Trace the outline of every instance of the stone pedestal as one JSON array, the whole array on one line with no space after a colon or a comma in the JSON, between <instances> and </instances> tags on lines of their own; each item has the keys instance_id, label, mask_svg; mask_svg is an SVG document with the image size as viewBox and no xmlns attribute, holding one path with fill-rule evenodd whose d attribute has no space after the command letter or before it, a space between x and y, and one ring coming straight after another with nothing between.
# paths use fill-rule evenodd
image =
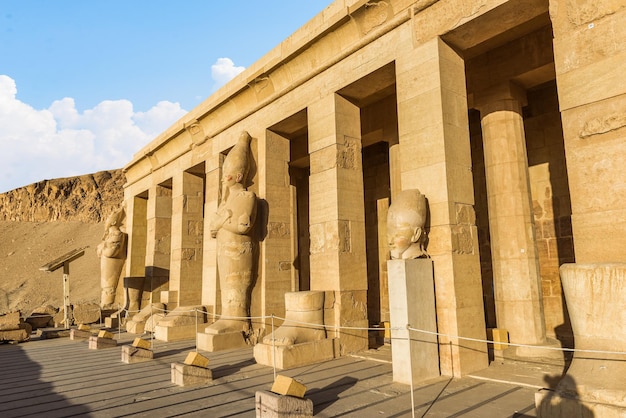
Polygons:
<instances>
[{"instance_id":1,"label":"stone pedestal","mask_svg":"<svg viewBox=\"0 0 626 418\"><path fill-rule=\"evenodd\" d=\"M171 363L171 382L180 386L186 386L199 385L211 383L212 379L212 371L207 368L190 365L179 363Z\"/></svg>"},{"instance_id":2,"label":"stone pedestal","mask_svg":"<svg viewBox=\"0 0 626 418\"><path fill-rule=\"evenodd\" d=\"M153 360L154 356L154 352L150 350L132 346L130 345L122 346L121 359L122 362L129 364L148 361Z\"/></svg>"},{"instance_id":3,"label":"stone pedestal","mask_svg":"<svg viewBox=\"0 0 626 418\"><path fill-rule=\"evenodd\" d=\"M272 346L272 344L262 343L255 345L254 350L254 356L256 363L272 367L275 365L277 369L288 369L310 364L331 360L336 357L339 357L339 339L324 339L315 341L292 345L280 345Z\"/></svg>"},{"instance_id":4,"label":"stone pedestal","mask_svg":"<svg viewBox=\"0 0 626 418\"><path fill-rule=\"evenodd\" d=\"M626 304L626 263L599 264L563 264L560 269L560 275L571 321L575 344L575 349L620 352L626 352L626 318L624 308ZM555 392L541 391L536 395L538 417L568 417L573 416L622 417L626 416L626 355L585 352L575 352L572 362L566 374L558 384ZM572 412L585 411L586 415L580 413L576 415Z\"/></svg>"},{"instance_id":5,"label":"stone pedestal","mask_svg":"<svg viewBox=\"0 0 626 418\"><path fill-rule=\"evenodd\" d=\"M433 332L437 331L434 284L433 275L433 262L429 259L411 259L407 260L388 260L389 291L393 374L394 382L408 384L425 381L440 376L438 339L435 335L406 330L407 323L412 328Z\"/></svg>"},{"instance_id":6,"label":"stone pedestal","mask_svg":"<svg viewBox=\"0 0 626 418\"><path fill-rule=\"evenodd\" d=\"M118 343L115 339L95 336L90 336L88 343L88 349L101 349L117 347Z\"/></svg>"},{"instance_id":7,"label":"stone pedestal","mask_svg":"<svg viewBox=\"0 0 626 418\"><path fill-rule=\"evenodd\" d=\"M255 396L256 412L256 417L269 418L284 418L313 417L313 404L312 400L299 398L291 396L280 395L269 391L257 391Z\"/></svg>"},{"instance_id":8,"label":"stone pedestal","mask_svg":"<svg viewBox=\"0 0 626 418\"><path fill-rule=\"evenodd\" d=\"M118 328L120 323L119 318L120 317L115 316L105 317L104 323L106 328Z\"/></svg>"},{"instance_id":9,"label":"stone pedestal","mask_svg":"<svg viewBox=\"0 0 626 418\"><path fill-rule=\"evenodd\" d=\"M210 331L198 333L197 340L198 348L204 351L213 352L233 349L247 347L247 345L242 332L216 333L209 333Z\"/></svg>"}]
</instances>

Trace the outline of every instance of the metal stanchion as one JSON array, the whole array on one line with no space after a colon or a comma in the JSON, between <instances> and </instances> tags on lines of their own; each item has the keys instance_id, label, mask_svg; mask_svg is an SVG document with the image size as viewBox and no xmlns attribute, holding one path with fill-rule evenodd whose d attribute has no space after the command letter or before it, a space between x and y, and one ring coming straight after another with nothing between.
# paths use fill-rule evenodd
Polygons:
<instances>
[{"instance_id":1,"label":"metal stanchion","mask_svg":"<svg viewBox=\"0 0 626 418\"><path fill-rule=\"evenodd\" d=\"M272 333L272 352L273 368L273 372L274 382L276 379L276 349L275 345L274 326L274 314L271 315Z\"/></svg>"}]
</instances>

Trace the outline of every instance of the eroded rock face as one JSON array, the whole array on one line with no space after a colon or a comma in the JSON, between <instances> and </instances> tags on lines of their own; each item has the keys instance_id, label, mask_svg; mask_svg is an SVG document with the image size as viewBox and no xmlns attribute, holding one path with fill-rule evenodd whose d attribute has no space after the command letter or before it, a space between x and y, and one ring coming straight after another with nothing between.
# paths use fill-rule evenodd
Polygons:
<instances>
[{"instance_id":1,"label":"eroded rock face","mask_svg":"<svg viewBox=\"0 0 626 418\"><path fill-rule=\"evenodd\" d=\"M45 222L54 221L77 221L91 223L98 223L104 220L108 214L114 211L123 200L123 185L125 181L125 177L121 170L113 170L94 173L75 177L45 180L0 194L0 220L11 221Z\"/></svg>"}]
</instances>

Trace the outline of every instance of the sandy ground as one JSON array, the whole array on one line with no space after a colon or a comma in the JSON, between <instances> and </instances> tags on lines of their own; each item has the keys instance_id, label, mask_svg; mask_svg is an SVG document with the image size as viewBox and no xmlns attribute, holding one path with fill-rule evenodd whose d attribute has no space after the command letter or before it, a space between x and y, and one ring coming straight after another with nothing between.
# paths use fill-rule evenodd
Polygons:
<instances>
[{"instance_id":1,"label":"sandy ground","mask_svg":"<svg viewBox=\"0 0 626 418\"><path fill-rule=\"evenodd\" d=\"M103 223L95 224L76 222L49 222L41 223L0 221L0 314L18 310L25 316L42 305L62 306L63 282L63 272L62 268L52 272L42 272L39 268L72 250L83 247L87 247L82 257L70 263L70 303L100 302L100 276L99 259L96 254L96 247L101 241L104 227Z\"/></svg>"}]
</instances>

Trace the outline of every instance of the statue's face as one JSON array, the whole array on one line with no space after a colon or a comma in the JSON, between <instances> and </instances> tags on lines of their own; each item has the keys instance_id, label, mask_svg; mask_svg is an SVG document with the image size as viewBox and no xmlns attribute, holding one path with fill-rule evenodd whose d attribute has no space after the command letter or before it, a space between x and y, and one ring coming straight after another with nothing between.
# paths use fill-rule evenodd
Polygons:
<instances>
[{"instance_id":1,"label":"statue's face","mask_svg":"<svg viewBox=\"0 0 626 418\"><path fill-rule=\"evenodd\" d=\"M390 228L388 232L388 244L392 258L396 259L401 257L402 253L404 253L413 243L412 239L413 237L413 230L409 227L402 228Z\"/></svg>"},{"instance_id":2,"label":"statue's face","mask_svg":"<svg viewBox=\"0 0 626 418\"><path fill-rule=\"evenodd\" d=\"M240 183L242 178L243 177L241 173L229 172L225 172L222 177L222 181L223 185L229 187L237 183Z\"/></svg>"}]
</instances>

